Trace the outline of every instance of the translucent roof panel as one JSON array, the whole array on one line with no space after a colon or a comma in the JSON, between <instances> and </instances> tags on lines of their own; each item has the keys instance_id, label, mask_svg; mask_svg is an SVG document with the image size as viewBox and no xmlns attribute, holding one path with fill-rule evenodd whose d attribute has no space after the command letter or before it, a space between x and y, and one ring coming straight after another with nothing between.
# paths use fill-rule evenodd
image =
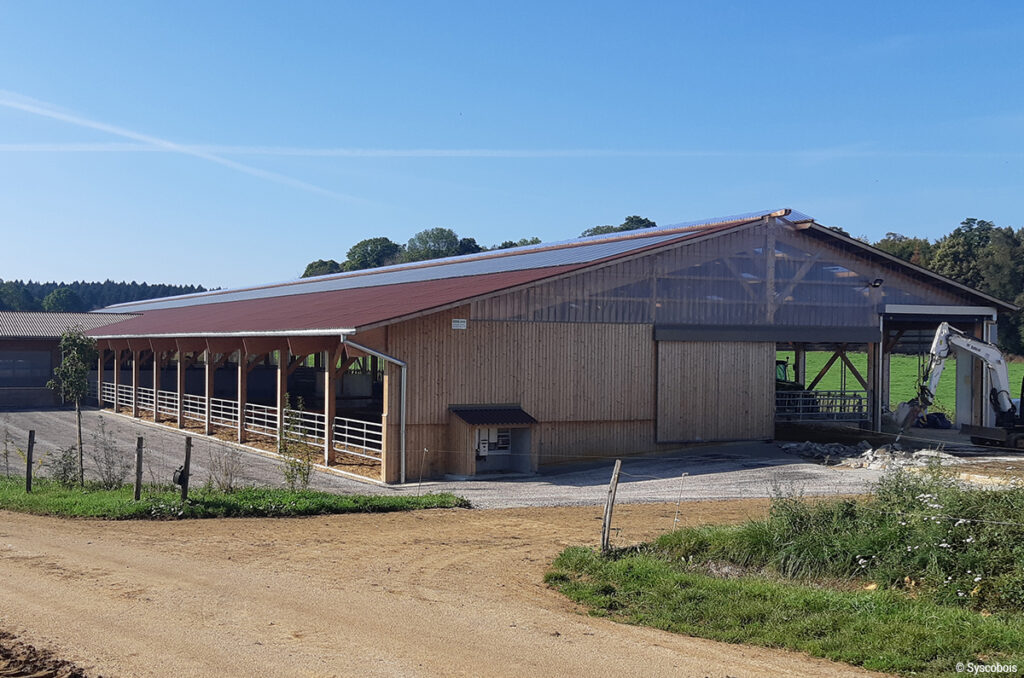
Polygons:
<instances>
[{"instance_id":1,"label":"translucent roof panel","mask_svg":"<svg viewBox=\"0 0 1024 678\"><path fill-rule=\"evenodd\" d=\"M109 308L122 312L147 311L219 303L389 285L589 263L666 243L714 227L749 221L782 211L762 211L689 222L631 232L622 232L441 259L388 266L370 270L308 278L234 290L225 290L117 305Z\"/></svg>"}]
</instances>

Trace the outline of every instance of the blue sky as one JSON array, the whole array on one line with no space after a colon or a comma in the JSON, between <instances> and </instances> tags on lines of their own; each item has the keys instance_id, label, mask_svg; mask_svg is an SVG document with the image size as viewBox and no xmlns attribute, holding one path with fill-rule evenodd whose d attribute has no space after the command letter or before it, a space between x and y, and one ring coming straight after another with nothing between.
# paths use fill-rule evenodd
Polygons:
<instances>
[{"instance_id":1,"label":"blue sky","mask_svg":"<svg viewBox=\"0 0 1024 678\"><path fill-rule=\"evenodd\" d=\"M1024 225L1024 3L639 2L393 3L27 2L0 0L0 278L128 280L234 286L296 277L313 258L343 258L353 242L380 234L402 243L419 230L443 225L484 245L531 236L558 241L636 213L663 224L786 206L876 240L889 231L936 238L970 216L1018 227Z\"/></svg>"}]
</instances>

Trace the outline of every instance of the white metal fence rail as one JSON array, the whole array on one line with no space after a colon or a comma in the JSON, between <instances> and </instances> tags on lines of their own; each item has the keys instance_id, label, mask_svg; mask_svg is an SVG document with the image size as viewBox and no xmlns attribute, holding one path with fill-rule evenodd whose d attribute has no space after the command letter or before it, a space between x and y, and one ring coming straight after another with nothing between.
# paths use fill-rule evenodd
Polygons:
<instances>
[{"instance_id":1,"label":"white metal fence rail","mask_svg":"<svg viewBox=\"0 0 1024 678\"><path fill-rule=\"evenodd\" d=\"M247 403L245 407L245 417L244 428L248 432L275 438L277 437L277 412L276 408L252 403Z\"/></svg>"},{"instance_id":2,"label":"white metal fence rail","mask_svg":"<svg viewBox=\"0 0 1024 678\"><path fill-rule=\"evenodd\" d=\"M177 392L162 391L157 391L157 403L158 413L161 414L177 416L178 396Z\"/></svg>"},{"instance_id":3,"label":"white metal fence rail","mask_svg":"<svg viewBox=\"0 0 1024 678\"><path fill-rule=\"evenodd\" d=\"M323 444L325 433L324 423L325 414L286 409L282 412L284 416L284 435L287 439L298 442Z\"/></svg>"},{"instance_id":4,"label":"white metal fence rail","mask_svg":"<svg viewBox=\"0 0 1024 678\"><path fill-rule=\"evenodd\" d=\"M868 394L864 391L778 391L776 395L776 421L863 421L869 418Z\"/></svg>"},{"instance_id":5,"label":"white metal fence rail","mask_svg":"<svg viewBox=\"0 0 1024 678\"><path fill-rule=\"evenodd\" d=\"M381 461L383 445L383 428L381 423L340 417L335 417L333 424L333 451L377 461ZM311 444L324 444L326 418L324 413L284 410L285 435L289 440ZM247 403L244 412L244 427L247 432L274 438L278 437L278 412L276 407ZM179 393L139 387L138 392L138 405L140 410L155 411L162 415L174 416L178 413ZM224 399L212 398L210 402L211 423L224 426L238 426L239 413L237 401ZM131 408L133 392L132 386L104 382L101 387L105 403L113 403L116 397L119 406ZM183 416L188 419L205 422L206 410L206 397L197 395L181 394ZM855 408L856 399L846 392L846 400L839 404L834 395L826 401L819 398L815 414L818 419L827 418L825 414L835 409L844 412ZM777 396L786 396L786 401L777 411L781 414L783 406L788 410L811 409L799 399L794 399L795 393L781 393ZM861 393L862 407L866 413L866 397ZM833 392L810 392L816 395Z\"/></svg>"},{"instance_id":6,"label":"white metal fence rail","mask_svg":"<svg viewBox=\"0 0 1024 678\"><path fill-rule=\"evenodd\" d=\"M218 425L236 427L238 423L238 405L237 401L214 398L210 398L211 422Z\"/></svg>"},{"instance_id":7,"label":"white metal fence rail","mask_svg":"<svg viewBox=\"0 0 1024 678\"><path fill-rule=\"evenodd\" d=\"M143 387L139 387L137 396L138 408L141 410L154 411L155 407L155 395L153 389Z\"/></svg>"},{"instance_id":8,"label":"white metal fence rail","mask_svg":"<svg viewBox=\"0 0 1024 678\"><path fill-rule=\"evenodd\" d=\"M333 446L334 450L352 455L379 461L382 455L383 429L380 423L337 417L334 423L334 437Z\"/></svg>"},{"instance_id":9,"label":"white metal fence rail","mask_svg":"<svg viewBox=\"0 0 1024 678\"><path fill-rule=\"evenodd\" d=\"M117 406L122 407L131 408L133 401L133 390L132 386L123 384L117 384Z\"/></svg>"},{"instance_id":10,"label":"white metal fence rail","mask_svg":"<svg viewBox=\"0 0 1024 678\"><path fill-rule=\"evenodd\" d=\"M200 396L189 394L183 394L183 418L201 421L205 422L206 412L205 413L206 399L204 396Z\"/></svg>"}]
</instances>

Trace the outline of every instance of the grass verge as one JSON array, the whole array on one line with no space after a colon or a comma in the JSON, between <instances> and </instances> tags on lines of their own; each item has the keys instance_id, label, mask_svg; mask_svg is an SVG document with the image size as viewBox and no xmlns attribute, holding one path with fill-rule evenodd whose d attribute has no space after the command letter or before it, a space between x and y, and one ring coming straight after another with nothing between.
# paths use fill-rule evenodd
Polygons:
<instances>
[{"instance_id":1,"label":"grass verge","mask_svg":"<svg viewBox=\"0 0 1024 678\"><path fill-rule=\"evenodd\" d=\"M66 487L45 478L34 479L32 493L25 493L23 479L0 477L0 509L42 515L120 520L135 519L161 520L234 517L284 517L352 513L388 512L435 508L469 508L469 501L448 493L429 494L416 497L400 496L339 495L309 490L291 490L275 488L244 488L228 493L205 487L193 489L184 505L180 500L180 491L172 486L146 486L140 501L134 502L131 486L108 491L89 485L84 489Z\"/></svg>"},{"instance_id":2,"label":"grass verge","mask_svg":"<svg viewBox=\"0 0 1024 678\"><path fill-rule=\"evenodd\" d=\"M559 556L545 580L578 603L588 606L594 615L611 617L617 620L722 641L790 649L871 669L908 675L954 675L957 663L981 665L1003 664L1024 667L1024 615L1009 612L983 616L970 610L942 605L891 590L843 591L755 576L724 579L680 568L660 556L640 552L607 559L589 549L573 546Z\"/></svg>"},{"instance_id":3,"label":"grass verge","mask_svg":"<svg viewBox=\"0 0 1024 678\"><path fill-rule=\"evenodd\" d=\"M957 664L1018 666L1024 670L1024 487L993 491L961 486L936 468L922 474L894 473L885 477L867 500L805 500L799 497L775 497L767 518L740 525L688 528L664 535L651 543L603 556L586 549L566 549L546 577L548 583L599 614L634 623L726 641L788 648L873 669L912 675L953 675Z\"/></svg>"}]
</instances>

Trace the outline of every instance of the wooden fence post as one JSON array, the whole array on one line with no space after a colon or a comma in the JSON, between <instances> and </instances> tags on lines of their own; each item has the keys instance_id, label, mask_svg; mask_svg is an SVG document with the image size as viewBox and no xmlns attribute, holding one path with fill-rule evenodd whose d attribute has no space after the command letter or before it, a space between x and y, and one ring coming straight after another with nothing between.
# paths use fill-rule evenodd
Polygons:
<instances>
[{"instance_id":1,"label":"wooden fence post","mask_svg":"<svg viewBox=\"0 0 1024 678\"><path fill-rule=\"evenodd\" d=\"M612 476L610 481L608 495L606 503L602 528L601 549L603 553L608 551L610 538L611 521L621 466L621 459L617 459L614 466Z\"/></svg>"},{"instance_id":2,"label":"wooden fence post","mask_svg":"<svg viewBox=\"0 0 1024 678\"><path fill-rule=\"evenodd\" d=\"M28 438L26 471L26 492L29 493L32 491L32 484L33 458L35 439L35 431L30 429Z\"/></svg>"},{"instance_id":3,"label":"wooden fence post","mask_svg":"<svg viewBox=\"0 0 1024 678\"><path fill-rule=\"evenodd\" d=\"M185 457L183 469L183 475L181 478L181 498L182 504L186 502L188 494L190 474L190 463L192 447L192 436L186 436L185 443Z\"/></svg>"},{"instance_id":4,"label":"wooden fence post","mask_svg":"<svg viewBox=\"0 0 1024 678\"><path fill-rule=\"evenodd\" d=\"M141 497L141 491L143 471L143 450L144 440L141 436L137 438L136 461L136 469L134 493L134 500L139 501Z\"/></svg>"}]
</instances>

